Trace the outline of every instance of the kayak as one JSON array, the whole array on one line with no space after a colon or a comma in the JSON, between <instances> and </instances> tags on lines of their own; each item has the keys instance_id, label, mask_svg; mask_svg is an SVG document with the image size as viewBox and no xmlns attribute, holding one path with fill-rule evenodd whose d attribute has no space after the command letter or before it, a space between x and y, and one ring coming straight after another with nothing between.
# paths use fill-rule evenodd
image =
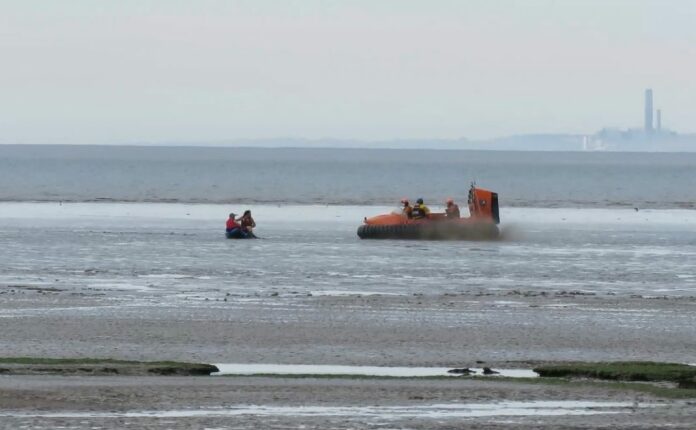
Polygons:
<instances>
[{"instance_id":1,"label":"kayak","mask_svg":"<svg viewBox=\"0 0 696 430\"><path fill-rule=\"evenodd\" d=\"M231 232L226 232L225 235L227 239L253 239L258 238L252 233L254 232L246 233L242 232L240 229L236 229Z\"/></svg>"}]
</instances>

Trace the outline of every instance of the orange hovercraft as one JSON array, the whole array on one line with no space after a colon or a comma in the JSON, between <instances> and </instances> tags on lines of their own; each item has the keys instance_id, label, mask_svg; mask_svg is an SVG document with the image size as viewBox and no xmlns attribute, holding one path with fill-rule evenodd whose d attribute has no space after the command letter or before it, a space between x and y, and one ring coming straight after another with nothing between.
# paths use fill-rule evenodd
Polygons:
<instances>
[{"instance_id":1,"label":"orange hovercraft","mask_svg":"<svg viewBox=\"0 0 696 430\"><path fill-rule=\"evenodd\" d=\"M500 221L499 215L498 194L478 187L472 184L468 198L469 217L453 218L447 217L445 213L432 213L425 218L413 219L406 216L402 211L398 209L389 214L379 215L364 219L364 223L358 228L357 233L361 239L409 239L438 240L488 240L497 239L499 232L497 225Z\"/></svg>"}]
</instances>

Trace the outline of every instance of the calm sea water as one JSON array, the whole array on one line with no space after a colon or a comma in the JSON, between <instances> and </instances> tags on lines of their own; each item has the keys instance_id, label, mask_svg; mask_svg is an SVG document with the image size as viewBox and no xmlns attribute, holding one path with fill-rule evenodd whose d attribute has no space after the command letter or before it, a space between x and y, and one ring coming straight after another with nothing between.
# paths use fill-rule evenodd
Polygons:
<instances>
[{"instance_id":1,"label":"calm sea water","mask_svg":"<svg viewBox=\"0 0 696 430\"><path fill-rule=\"evenodd\" d=\"M281 297L303 297L330 294L402 294L489 293L505 295L511 291L580 291L599 295L696 296L696 274L692 271L696 255L696 210L673 210L514 208L501 208L503 240L490 242L386 241L360 240L355 232L363 216L385 212L389 207L355 206L250 206L257 219L259 240L225 240L224 225L228 205L165 203L4 203L0 204L0 290L12 289L12 285L48 287L96 296L95 303L123 300L127 303L175 303L181 300L221 300L229 293L234 300L264 299L277 292ZM45 312L38 309L17 312Z\"/></svg>"},{"instance_id":2,"label":"calm sea water","mask_svg":"<svg viewBox=\"0 0 696 430\"><path fill-rule=\"evenodd\" d=\"M693 208L696 203L696 154L654 153L602 153L415 150L222 148L158 147L50 146L0 145L0 201L97 201L166 202L372 205L397 203L401 197L423 197L428 202L440 202L450 196L464 201L470 181L476 181L481 186L499 192L502 206L543 207L596 207Z\"/></svg>"}]
</instances>

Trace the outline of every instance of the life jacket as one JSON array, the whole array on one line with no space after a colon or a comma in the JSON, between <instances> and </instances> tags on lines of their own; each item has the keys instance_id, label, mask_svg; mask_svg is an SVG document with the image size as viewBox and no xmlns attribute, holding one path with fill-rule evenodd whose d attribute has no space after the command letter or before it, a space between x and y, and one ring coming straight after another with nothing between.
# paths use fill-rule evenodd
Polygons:
<instances>
[{"instance_id":1,"label":"life jacket","mask_svg":"<svg viewBox=\"0 0 696 430\"><path fill-rule=\"evenodd\" d=\"M416 204L413 208L413 218L423 218L427 217L430 213L430 211L428 207L424 204Z\"/></svg>"},{"instance_id":2,"label":"life jacket","mask_svg":"<svg viewBox=\"0 0 696 430\"><path fill-rule=\"evenodd\" d=\"M226 230L230 231L236 228L240 228L240 225L232 218L228 218L228 219L226 223Z\"/></svg>"}]
</instances>

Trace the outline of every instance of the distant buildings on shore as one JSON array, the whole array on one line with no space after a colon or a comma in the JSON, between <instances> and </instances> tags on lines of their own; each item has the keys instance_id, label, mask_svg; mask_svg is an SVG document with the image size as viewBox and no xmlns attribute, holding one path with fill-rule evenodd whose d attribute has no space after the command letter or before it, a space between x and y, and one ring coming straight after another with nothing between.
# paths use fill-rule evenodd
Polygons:
<instances>
[{"instance_id":1,"label":"distant buildings on shore","mask_svg":"<svg viewBox=\"0 0 696 430\"><path fill-rule=\"evenodd\" d=\"M592 135L582 136L582 150L589 151L603 151L607 150L622 151L696 151L696 134L681 134L662 127L662 110L653 108L653 89L645 89L644 122L643 128L618 129L614 128L605 128Z\"/></svg>"},{"instance_id":2,"label":"distant buildings on shore","mask_svg":"<svg viewBox=\"0 0 696 430\"><path fill-rule=\"evenodd\" d=\"M625 129L613 128L605 128L593 134L576 134L550 133L522 134L485 139L449 138L427 138L371 140L323 138L319 139L291 138L241 139L222 140L211 142L168 142L143 144L161 146L187 146L285 148L402 149L479 150L532 151L614 151L637 152L696 152L696 134L680 134L662 126L662 108L654 109L653 89L646 89L644 95L644 110L643 127Z\"/></svg>"},{"instance_id":3,"label":"distant buildings on shore","mask_svg":"<svg viewBox=\"0 0 696 430\"><path fill-rule=\"evenodd\" d=\"M645 109L644 130L646 135L653 134L653 96L652 89L645 89Z\"/></svg>"}]
</instances>

